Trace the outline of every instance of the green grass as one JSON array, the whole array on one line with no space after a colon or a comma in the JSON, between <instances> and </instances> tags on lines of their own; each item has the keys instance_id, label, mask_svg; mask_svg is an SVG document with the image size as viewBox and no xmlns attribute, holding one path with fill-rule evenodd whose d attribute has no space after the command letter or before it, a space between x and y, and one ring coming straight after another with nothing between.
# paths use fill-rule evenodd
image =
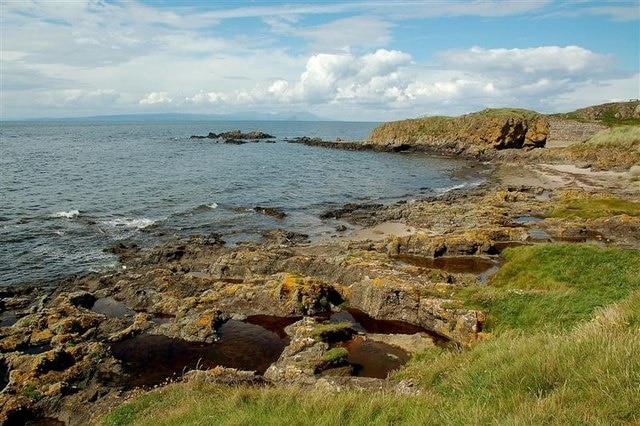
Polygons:
<instances>
[{"instance_id":1,"label":"green grass","mask_svg":"<svg viewBox=\"0 0 640 426\"><path fill-rule=\"evenodd\" d=\"M333 348L324 353L322 357L322 361L326 363L331 365L340 364L346 361L348 357L348 352L345 348L337 347L338 348Z\"/></svg>"},{"instance_id":2,"label":"green grass","mask_svg":"<svg viewBox=\"0 0 640 426\"><path fill-rule=\"evenodd\" d=\"M640 164L640 126L622 126L608 129L595 135L584 143L574 144L564 149L572 161L579 161L589 163L594 167L598 169L628 169L633 166Z\"/></svg>"},{"instance_id":3,"label":"green grass","mask_svg":"<svg viewBox=\"0 0 640 426\"><path fill-rule=\"evenodd\" d=\"M105 425L281 425L329 425L514 424L638 424L640 417L640 251L604 248L586 244L572 245L551 245L511 248L505 251L506 263L483 291L465 293L468 303L482 304L487 308L494 333L487 339L463 351L453 351L435 347L413 358L407 367L394 376L396 380L411 380L419 391L418 395L404 395L379 391L353 391L333 392L294 387L229 387L207 384L173 384L146 394L119 407L103 420Z\"/></svg>"},{"instance_id":4,"label":"green grass","mask_svg":"<svg viewBox=\"0 0 640 426\"><path fill-rule=\"evenodd\" d=\"M545 216L552 218L566 218L573 219L577 218L588 219L593 219L625 214L631 216L640 216L640 203L614 198L569 198L558 203L546 212Z\"/></svg>"},{"instance_id":5,"label":"green grass","mask_svg":"<svg viewBox=\"0 0 640 426\"><path fill-rule=\"evenodd\" d=\"M487 313L486 331L503 332L507 330L521 330L525 331L566 329L591 317L596 309L623 299L632 291L640 288L640 251L598 247L590 244L549 244L514 248L503 251L506 262L494 276L488 287L469 287L459 292L458 296L466 300L467 304Z\"/></svg>"}]
</instances>

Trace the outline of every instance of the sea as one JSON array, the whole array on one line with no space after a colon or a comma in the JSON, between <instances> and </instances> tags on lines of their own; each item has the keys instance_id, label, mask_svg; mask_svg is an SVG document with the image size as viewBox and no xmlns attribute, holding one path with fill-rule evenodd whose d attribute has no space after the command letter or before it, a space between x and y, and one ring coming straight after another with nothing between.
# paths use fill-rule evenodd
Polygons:
<instances>
[{"instance_id":1,"label":"sea","mask_svg":"<svg viewBox=\"0 0 640 426\"><path fill-rule=\"evenodd\" d=\"M120 268L116 256L104 250L119 244L151 247L176 238L217 233L229 244L258 240L265 230L281 228L309 235L312 240L335 237L340 221L319 219L323 211L350 203L371 203L394 204L442 194L452 189L477 185L486 178L487 169L460 159L431 156L419 153L383 153L335 150L289 143L285 140L302 136L319 137L325 140L364 140L377 123L356 122L229 122L1 122L0 130L0 286L51 283L60 278L92 271L105 271ZM262 131L276 136L275 143L222 144L209 139L190 139L190 136L237 130ZM257 213L256 206L282 209L287 215L283 220Z\"/></svg>"}]
</instances>

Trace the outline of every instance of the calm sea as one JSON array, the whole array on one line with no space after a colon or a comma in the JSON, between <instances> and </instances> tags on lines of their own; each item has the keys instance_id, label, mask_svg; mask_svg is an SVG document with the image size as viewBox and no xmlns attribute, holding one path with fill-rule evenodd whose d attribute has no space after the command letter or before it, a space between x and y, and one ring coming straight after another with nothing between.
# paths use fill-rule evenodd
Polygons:
<instances>
[{"instance_id":1,"label":"calm sea","mask_svg":"<svg viewBox=\"0 0 640 426\"><path fill-rule=\"evenodd\" d=\"M424 155L339 151L285 143L283 139L306 135L327 139L364 139L376 124L337 122L258 122L66 123L2 122L0 133L0 285L46 281L91 270L102 270L117 267L116 258L102 250L121 242L149 246L177 237L218 232L230 243L255 239L266 229L283 228L308 234L314 238L332 235L338 222L320 220L318 216L323 210L350 202L393 202L441 193L452 188L475 184L482 180L483 172L462 160L431 157ZM193 134L218 133L234 129L263 131L277 136L276 144L258 143L231 145L188 139ZM255 206L278 207L289 215L281 221L252 211Z\"/></svg>"}]
</instances>

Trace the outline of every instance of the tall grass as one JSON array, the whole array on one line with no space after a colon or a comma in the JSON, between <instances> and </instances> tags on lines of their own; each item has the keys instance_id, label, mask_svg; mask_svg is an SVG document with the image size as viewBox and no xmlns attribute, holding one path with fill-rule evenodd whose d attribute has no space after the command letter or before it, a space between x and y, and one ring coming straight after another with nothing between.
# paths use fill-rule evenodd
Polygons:
<instances>
[{"instance_id":1,"label":"tall grass","mask_svg":"<svg viewBox=\"0 0 640 426\"><path fill-rule=\"evenodd\" d=\"M573 161L589 162L594 167L601 169L610 169L615 168L628 169L634 165L640 164L640 125L634 126L621 126L608 129L595 135L586 142L581 144L574 144L565 149Z\"/></svg>"}]
</instances>

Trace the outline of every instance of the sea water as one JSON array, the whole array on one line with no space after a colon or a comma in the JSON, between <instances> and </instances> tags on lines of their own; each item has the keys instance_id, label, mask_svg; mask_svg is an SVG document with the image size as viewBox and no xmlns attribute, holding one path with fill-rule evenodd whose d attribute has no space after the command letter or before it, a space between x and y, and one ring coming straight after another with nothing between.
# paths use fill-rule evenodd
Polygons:
<instances>
[{"instance_id":1,"label":"sea water","mask_svg":"<svg viewBox=\"0 0 640 426\"><path fill-rule=\"evenodd\" d=\"M228 243L257 239L264 230L278 228L304 233L316 238L335 233L336 221L319 219L321 211L348 203L390 203L443 193L451 188L476 184L483 179L483 171L462 160L416 154L382 153L334 150L287 143L285 139L301 136L320 137L326 140L360 140L365 138L377 123L313 122L2 122L0 133L0 285L47 282L69 275L118 267L116 257L103 250L120 243L149 247L171 239L197 234L221 233ZM207 135L236 129L246 131L260 130L276 136L275 143L249 143L242 145L228 145L208 139L189 139L190 135ZM256 206L279 208L288 215L282 221L254 211Z\"/></svg>"}]
</instances>

